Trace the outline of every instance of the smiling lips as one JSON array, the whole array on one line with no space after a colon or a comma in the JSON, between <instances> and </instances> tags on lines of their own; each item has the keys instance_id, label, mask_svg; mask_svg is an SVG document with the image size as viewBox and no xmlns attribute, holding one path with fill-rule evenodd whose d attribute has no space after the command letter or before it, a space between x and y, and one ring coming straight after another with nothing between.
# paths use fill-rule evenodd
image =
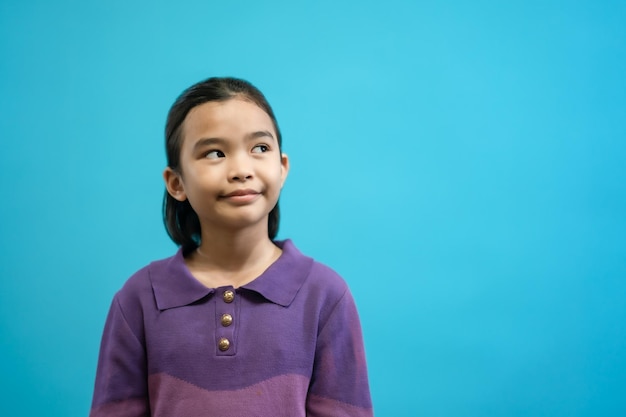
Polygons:
<instances>
[{"instance_id":1,"label":"smiling lips","mask_svg":"<svg viewBox=\"0 0 626 417\"><path fill-rule=\"evenodd\" d=\"M261 194L257 191L252 189L244 189L240 190L236 190L220 197L223 199L235 203L239 203L243 204L251 202L255 200Z\"/></svg>"}]
</instances>

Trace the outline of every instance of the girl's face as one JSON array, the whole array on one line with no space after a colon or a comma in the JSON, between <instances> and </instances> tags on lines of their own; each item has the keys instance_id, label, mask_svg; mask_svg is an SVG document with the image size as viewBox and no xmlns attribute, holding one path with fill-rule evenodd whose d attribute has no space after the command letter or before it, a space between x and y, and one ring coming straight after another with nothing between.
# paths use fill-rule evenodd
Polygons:
<instances>
[{"instance_id":1,"label":"girl's face","mask_svg":"<svg viewBox=\"0 0 626 417\"><path fill-rule=\"evenodd\" d=\"M198 216L203 230L210 228L242 229L251 226L267 227L268 215L275 206L289 169L287 155L281 154L272 120L262 109L252 102L237 98L225 101L204 103L192 109L185 118L182 127L182 143L180 157L181 175L167 167L164 173L167 190L174 198L180 201L187 199Z\"/></svg>"}]
</instances>

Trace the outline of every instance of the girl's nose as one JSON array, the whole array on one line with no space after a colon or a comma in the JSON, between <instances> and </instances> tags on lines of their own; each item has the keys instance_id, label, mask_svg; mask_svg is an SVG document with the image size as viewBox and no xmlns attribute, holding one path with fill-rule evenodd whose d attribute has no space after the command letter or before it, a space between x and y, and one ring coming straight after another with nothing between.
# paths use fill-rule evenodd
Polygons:
<instances>
[{"instance_id":1,"label":"girl's nose","mask_svg":"<svg viewBox=\"0 0 626 417\"><path fill-rule=\"evenodd\" d=\"M249 162L244 159L246 158L237 158L232 161L231 172L229 176L230 180L236 182L241 182L249 180L253 178L253 171Z\"/></svg>"},{"instance_id":2,"label":"girl's nose","mask_svg":"<svg viewBox=\"0 0 626 417\"><path fill-rule=\"evenodd\" d=\"M241 174L233 175L231 178L231 180L237 182L237 181L242 182L252 179L252 174L251 174L239 173Z\"/></svg>"}]
</instances>

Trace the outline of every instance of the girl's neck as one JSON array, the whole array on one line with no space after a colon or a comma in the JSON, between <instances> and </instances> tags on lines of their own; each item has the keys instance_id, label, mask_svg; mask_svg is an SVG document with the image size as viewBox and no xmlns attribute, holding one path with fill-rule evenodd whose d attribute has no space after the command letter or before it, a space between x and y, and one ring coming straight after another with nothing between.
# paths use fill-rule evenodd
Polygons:
<instances>
[{"instance_id":1,"label":"girl's neck","mask_svg":"<svg viewBox=\"0 0 626 417\"><path fill-rule=\"evenodd\" d=\"M250 282L256 278L278 258L282 252L269 238L266 230L239 230L235 232L224 230L212 230L205 232L203 228L201 244L186 260L188 266L192 274L205 285L212 288L229 285L238 287Z\"/></svg>"}]
</instances>

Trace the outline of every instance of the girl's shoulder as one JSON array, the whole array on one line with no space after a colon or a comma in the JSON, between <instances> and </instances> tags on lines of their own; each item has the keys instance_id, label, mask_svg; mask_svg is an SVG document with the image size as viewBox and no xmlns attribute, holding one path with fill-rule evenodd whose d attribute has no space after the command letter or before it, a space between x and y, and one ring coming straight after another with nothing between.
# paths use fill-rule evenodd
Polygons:
<instances>
[{"instance_id":1,"label":"girl's shoulder","mask_svg":"<svg viewBox=\"0 0 626 417\"><path fill-rule=\"evenodd\" d=\"M138 270L129 277L115 296L121 304L140 304L146 301L150 301L154 299L154 282L163 281L168 276L178 276L186 270L181 250L179 250L173 255L166 258L155 260Z\"/></svg>"},{"instance_id":2,"label":"girl's shoulder","mask_svg":"<svg viewBox=\"0 0 626 417\"><path fill-rule=\"evenodd\" d=\"M150 281L150 277L156 274L160 274L166 271L170 267L172 263L176 263L178 257L182 260L182 253L179 249L174 255L164 258L154 260L149 263L132 274L127 280L122 288L122 289L129 288L141 287Z\"/></svg>"},{"instance_id":3,"label":"girl's shoulder","mask_svg":"<svg viewBox=\"0 0 626 417\"><path fill-rule=\"evenodd\" d=\"M294 298L294 303L303 306L304 311L309 312L309 315L317 318L323 327L333 315L339 320L352 320L357 316L355 303L347 283L334 269L327 265L306 256L302 255L304 259L309 259L309 267L306 271L306 277L303 281Z\"/></svg>"},{"instance_id":4,"label":"girl's shoulder","mask_svg":"<svg viewBox=\"0 0 626 417\"><path fill-rule=\"evenodd\" d=\"M347 285L343 277L332 268L325 264L314 260L311 270L309 279L312 285L317 285L322 286L327 289L339 292L343 292L347 289Z\"/></svg>"},{"instance_id":5,"label":"girl's shoulder","mask_svg":"<svg viewBox=\"0 0 626 417\"><path fill-rule=\"evenodd\" d=\"M341 275L331 267L313 258L303 254L296 248L292 241L286 240L283 247L283 251L288 254L297 258L302 258L298 263L300 267L300 272L305 274L306 278L303 282L303 287L307 290L325 294L332 297L341 297L348 289L348 285Z\"/></svg>"}]
</instances>

